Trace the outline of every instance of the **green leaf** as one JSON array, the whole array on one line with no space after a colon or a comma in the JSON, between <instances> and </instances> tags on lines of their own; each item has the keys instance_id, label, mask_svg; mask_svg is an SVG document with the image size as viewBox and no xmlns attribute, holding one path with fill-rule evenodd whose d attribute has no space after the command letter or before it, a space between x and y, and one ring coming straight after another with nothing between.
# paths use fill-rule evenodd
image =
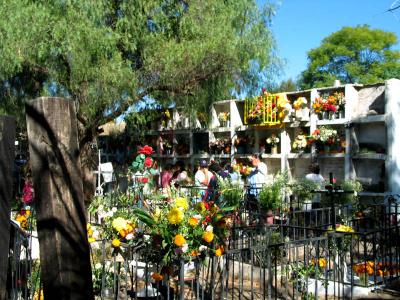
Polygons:
<instances>
[{"instance_id":1,"label":"green leaf","mask_svg":"<svg viewBox=\"0 0 400 300\"><path fill-rule=\"evenodd\" d=\"M151 227L152 226L156 224L155 220L146 212L143 210L138 208L134 208L133 211L134 215L136 215L138 219L147 225Z\"/></svg>"}]
</instances>

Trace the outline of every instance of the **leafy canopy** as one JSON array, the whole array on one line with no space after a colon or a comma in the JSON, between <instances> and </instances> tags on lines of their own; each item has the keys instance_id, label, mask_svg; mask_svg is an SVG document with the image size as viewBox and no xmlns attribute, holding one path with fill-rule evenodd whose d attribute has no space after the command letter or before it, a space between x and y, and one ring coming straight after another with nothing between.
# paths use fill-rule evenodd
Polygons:
<instances>
[{"instance_id":1,"label":"leafy canopy","mask_svg":"<svg viewBox=\"0 0 400 300\"><path fill-rule=\"evenodd\" d=\"M396 34L377 29L370 29L368 25L352 27L345 27L324 39L318 48L311 49L308 53L308 67L300 76L301 87L305 89L314 87L331 86L335 79L339 79L342 83L359 83L366 84L379 82L391 78L400 76L400 51L390 49L397 43L397 39Z\"/></svg>"},{"instance_id":2,"label":"leafy canopy","mask_svg":"<svg viewBox=\"0 0 400 300\"><path fill-rule=\"evenodd\" d=\"M228 96L234 90L240 93L251 90L262 85L261 81L277 62L274 52L274 40L268 25L273 14L273 7L269 4L260 10L255 0L144 0L135 2L124 0L56 0L52 1L4 0L0 12L0 81L1 113L16 114L23 120L23 103L27 99L45 95L70 97L78 103L78 117L82 143L93 138L99 125L125 112L131 105L147 99L153 99L164 105L173 104L206 109L211 102Z\"/></svg>"}]
</instances>

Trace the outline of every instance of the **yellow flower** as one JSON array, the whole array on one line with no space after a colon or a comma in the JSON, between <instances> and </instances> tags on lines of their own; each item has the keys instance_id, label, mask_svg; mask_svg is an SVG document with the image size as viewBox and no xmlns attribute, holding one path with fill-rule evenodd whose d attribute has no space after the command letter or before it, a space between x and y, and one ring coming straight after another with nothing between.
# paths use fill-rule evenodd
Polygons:
<instances>
[{"instance_id":1,"label":"yellow flower","mask_svg":"<svg viewBox=\"0 0 400 300\"><path fill-rule=\"evenodd\" d=\"M188 222L189 222L189 225L193 227L197 226L199 224L199 220L197 218L193 217L191 217Z\"/></svg>"},{"instance_id":2,"label":"yellow flower","mask_svg":"<svg viewBox=\"0 0 400 300\"><path fill-rule=\"evenodd\" d=\"M212 242L214 238L214 236L213 232L209 231L205 231L203 234L203 240L207 242L208 243Z\"/></svg>"},{"instance_id":3,"label":"yellow flower","mask_svg":"<svg viewBox=\"0 0 400 300\"><path fill-rule=\"evenodd\" d=\"M117 218L113 220L112 225L114 229L118 232L122 230L122 229L126 229L127 225L127 220L121 217L117 217Z\"/></svg>"},{"instance_id":4,"label":"yellow flower","mask_svg":"<svg viewBox=\"0 0 400 300\"><path fill-rule=\"evenodd\" d=\"M113 238L112 245L114 248L118 248L119 247L121 243L119 239L114 239Z\"/></svg>"},{"instance_id":5,"label":"yellow flower","mask_svg":"<svg viewBox=\"0 0 400 300\"><path fill-rule=\"evenodd\" d=\"M128 222L126 228L127 232L129 233L133 232L134 228L135 228L135 224L134 224L130 222Z\"/></svg>"},{"instance_id":6,"label":"yellow flower","mask_svg":"<svg viewBox=\"0 0 400 300\"><path fill-rule=\"evenodd\" d=\"M354 229L352 227L344 225L341 224L340 226L336 228L336 231L339 232L350 232L350 233L354 232Z\"/></svg>"},{"instance_id":7,"label":"yellow flower","mask_svg":"<svg viewBox=\"0 0 400 300\"><path fill-rule=\"evenodd\" d=\"M123 229L118 232L121 237L124 238L128 233L129 232L125 229Z\"/></svg>"},{"instance_id":8,"label":"yellow flower","mask_svg":"<svg viewBox=\"0 0 400 300\"><path fill-rule=\"evenodd\" d=\"M181 223L184 217L184 215L183 211L178 208L174 207L169 212L167 216L169 223L173 224L177 224Z\"/></svg>"},{"instance_id":9,"label":"yellow flower","mask_svg":"<svg viewBox=\"0 0 400 300\"><path fill-rule=\"evenodd\" d=\"M92 243L96 241L97 240L93 237L89 237L88 240L89 243Z\"/></svg>"},{"instance_id":10,"label":"yellow flower","mask_svg":"<svg viewBox=\"0 0 400 300\"><path fill-rule=\"evenodd\" d=\"M219 246L215 251L215 255L218 257L220 257L224 252L224 248L221 246Z\"/></svg>"},{"instance_id":11,"label":"yellow flower","mask_svg":"<svg viewBox=\"0 0 400 300\"><path fill-rule=\"evenodd\" d=\"M197 257L199 255L199 251L195 250L192 250L190 254L190 256L195 257Z\"/></svg>"},{"instance_id":12,"label":"yellow flower","mask_svg":"<svg viewBox=\"0 0 400 300\"><path fill-rule=\"evenodd\" d=\"M186 242L185 238L182 236L184 235L178 234L174 237L174 244L179 247L182 247Z\"/></svg>"},{"instance_id":13,"label":"yellow flower","mask_svg":"<svg viewBox=\"0 0 400 300\"><path fill-rule=\"evenodd\" d=\"M87 230L89 230L91 228L91 224L89 223L88 222L86 228L87 226Z\"/></svg>"},{"instance_id":14,"label":"yellow flower","mask_svg":"<svg viewBox=\"0 0 400 300\"><path fill-rule=\"evenodd\" d=\"M161 215L161 211L160 208L157 207L154 212L153 214L153 218L157 223Z\"/></svg>"},{"instance_id":15,"label":"yellow flower","mask_svg":"<svg viewBox=\"0 0 400 300\"><path fill-rule=\"evenodd\" d=\"M162 277L164 276L158 273L154 272L152 275L152 278L156 281L162 281L164 277Z\"/></svg>"},{"instance_id":16,"label":"yellow flower","mask_svg":"<svg viewBox=\"0 0 400 300\"><path fill-rule=\"evenodd\" d=\"M92 236L93 234L93 229L89 228L87 231L88 236Z\"/></svg>"},{"instance_id":17,"label":"yellow flower","mask_svg":"<svg viewBox=\"0 0 400 300\"><path fill-rule=\"evenodd\" d=\"M175 202L175 206L179 208L184 208L182 209L187 210L189 207L187 199L183 197L177 197L174 202Z\"/></svg>"},{"instance_id":18,"label":"yellow flower","mask_svg":"<svg viewBox=\"0 0 400 300\"><path fill-rule=\"evenodd\" d=\"M196 204L195 209L196 211L200 213L204 213L206 210L205 206L203 202L200 202Z\"/></svg>"}]
</instances>

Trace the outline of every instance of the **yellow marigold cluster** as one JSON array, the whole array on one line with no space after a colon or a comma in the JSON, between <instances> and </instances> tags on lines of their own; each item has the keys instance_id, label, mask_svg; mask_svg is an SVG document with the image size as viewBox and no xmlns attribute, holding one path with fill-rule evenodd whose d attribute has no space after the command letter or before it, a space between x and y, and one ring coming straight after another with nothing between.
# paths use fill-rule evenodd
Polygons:
<instances>
[{"instance_id":1,"label":"yellow marigold cluster","mask_svg":"<svg viewBox=\"0 0 400 300\"><path fill-rule=\"evenodd\" d=\"M172 207L167 216L167 218L170 224L175 224L173 225L179 224L183 221L184 215L184 214L182 210L176 207Z\"/></svg>"},{"instance_id":2,"label":"yellow marigold cluster","mask_svg":"<svg viewBox=\"0 0 400 300\"><path fill-rule=\"evenodd\" d=\"M113 239L112 244L113 247L116 248L120 247L121 243L122 242L118 239Z\"/></svg>"},{"instance_id":3,"label":"yellow marigold cluster","mask_svg":"<svg viewBox=\"0 0 400 300\"><path fill-rule=\"evenodd\" d=\"M134 224L132 222L121 217L117 217L117 218L113 220L112 224L113 228L117 231L120 237L125 238L128 234L133 232L134 228Z\"/></svg>"},{"instance_id":4,"label":"yellow marigold cluster","mask_svg":"<svg viewBox=\"0 0 400 300\"><path fill-rule=\"evenodd\" d=\"M174 202L175 206L179 208L184 208L182 209L187 210L189 207L187 199L183 197L177 197Z\"/></svg>"},{"instance_id":5,"label":"yellow marigold cluster","mask_svg":"<svg viewBox=\"0 0 400 300\"><path fill-rule=\"evenodd\" d=\"M15 221L19 222L21 228L26 229L28 228L28 219L31 213L30 210L22 210L22 211L18 213L15 217Z\"/></svg>"},{"instance_id":6,"label":"yellow marigold cluster","mask_svg":"<svg viewBox=\"0 0 400 300\"><path fill-rule=\"evenodd\" d=\"M312 258L312 265L317 265L321 268L325 268L327 264L327 262L325 258L319 258L318 260L314 258L313 260Z\"/></svg>"}]
</instances>

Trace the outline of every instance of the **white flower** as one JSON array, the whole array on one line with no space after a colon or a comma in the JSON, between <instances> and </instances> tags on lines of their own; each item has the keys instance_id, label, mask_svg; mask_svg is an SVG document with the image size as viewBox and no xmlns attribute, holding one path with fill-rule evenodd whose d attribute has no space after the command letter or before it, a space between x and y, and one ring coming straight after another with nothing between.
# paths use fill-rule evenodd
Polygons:
<instances>
[{"instance_id":1,"label":"white flower","mask_svg":"<svg viewBox=\"0 0 400 300\"><path fill-rule=\"evenodd\" d=\"M117 212L117 208L115 207L113 207L112 210L113 213Z\"/></svg>"},{"instance_id":2,"label":"white flower","mask_svg":"<svg viewBox=\"0 0 400 300\"><path fill-rule=\"evenodd\" d=\"M203 217L199 214L195 214L197 215L193 215L193 218L195 218L199 220Z\"/></svg>"},{"instance_id":3,"label":"white flower","mask_svg":"<svg viewBox=\"0 0 400 300\"><path fill-rule=\"evenodd\" d=\"M95 265L95 269L100 269L102 266L102 264L100 263L96 263Z\"/></svg>"},{"instance_id":4,"label":"white flower","mask_svg":"<svg viewBox=\"0 0 400 300\"><path fill-rule=\"evenodd\" d=\"M149 241L150 239L150 235L143 235L143 237L145 241Z\"/></svg>"},{"instance_id":5,"label":"white flower","mask_svg":"<svg viewBox=\"0 0 400 300\"><path fill-rule=\"evenodd\" d=\"M132 233L128 233L130 234L127 234L125 238L127 239L125 240L129 240L133 239L134 235Z\"/></svg>"},{"instance_id":6,"label":"white flower","mask_svg":"<svg viewBox=\"0 0 400 300\"><path fill-rule=\"evenodd\" d=\"M93 249L100 249L100 246L98 242L92 242L91 244L90 242L90 247Z\"/></svg>"},{"instance_id":7,"label":"white flower","mask_svg":"<svg viewBox=\"0 0 400 300\"><path fill-rule=\"evenodd\" d=\"M188 245L186 242L181 248L183 253L186 253L188 249Z\"/></svg>"},{"instance_id":8,"label":"white flower","mask_svg":"<svg viewBox=\"0 0 400 300\"><path fill-rule=\"evenodd\" d=\"M200 253L201 252L204 251L208 249L207 246L203 245L202 244L199 248Z\"/></svg>"},{"instance_id":9,"label":"white flower","mask_svg":"<svg viewBox=\"0 0 400 300\"><path fill-rule=\"evenodd\" d=\"M104 207L102 204L100 206L99 204L98 211L104 211Z\"/></svg>"},{"instance_id":10,"label":"white flower","mask_svg":"<svg viewBox=\"0 0 400 300\"><path fill-rule=\"evenodd\" d=\"M206 228L206 231L213 232L213 226L212 225L208 225Z\"/></svg>"}]
</instances>

